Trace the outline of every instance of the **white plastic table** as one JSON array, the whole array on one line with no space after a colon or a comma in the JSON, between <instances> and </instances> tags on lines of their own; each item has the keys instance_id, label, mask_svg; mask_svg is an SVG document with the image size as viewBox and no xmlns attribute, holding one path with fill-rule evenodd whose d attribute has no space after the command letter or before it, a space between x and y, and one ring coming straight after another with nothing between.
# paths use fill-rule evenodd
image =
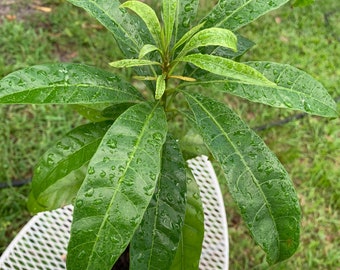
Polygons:
<instances>
[{"instance_id":1,"label":"white plastic table","mask_svg":"<svg viewBox=\"0 0 340 270\"><path fill-rule=\"evenodd\" d=\"M0 270L59 270L66 269L66 265L65 261L72 220L73 207L70 205L56 210L39 213L28 222L18 234L4 252L0 258ZM217 269L228 270L228 257L229 251L227 222L223 200L217 177L211 164L206 156L200 156L194 159L188 160L188 165L192 172L199 186L201 198L203 203L205 232L204 236L202 252L200 260L199 269L204 270L213 270Z\"/></svg>"}]
</instances>

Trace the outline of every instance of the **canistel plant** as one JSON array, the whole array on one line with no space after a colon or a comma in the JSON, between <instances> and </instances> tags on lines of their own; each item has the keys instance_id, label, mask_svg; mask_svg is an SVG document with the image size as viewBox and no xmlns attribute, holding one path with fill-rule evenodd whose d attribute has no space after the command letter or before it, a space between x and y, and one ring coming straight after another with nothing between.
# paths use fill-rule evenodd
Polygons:
<instances>
[{"instance_id":1,"label":"canistel plant","mask_svg":"<svg viewBox=\"0 0 340 270\"><path fill-rule=\"evenodd\" d=\"M226 184L254 240L266 252L268 264L275 264L292 256L299 244L301 214L297 194L285 169L259 136L238 117L227 105L216 100L212 94L218 91L275 107L293 109L324 117L337 117L336 104L323 86L309 75L289 65L263 61L240 62L240 57L253 46L252 42L237 33L239 29L264 14L285 4L288 0L255 1L219 0L215 7L201 19L195 19L200 0L162 0L159 14L143 1L93 0L67 0L71 3L86 10L111 32L127 59L120 60L108 59L113 73L82 64L63 63L32 66L9 74L0 81L0 104L72 104L79 113L88 117L89 122L70 131L42 156L35 168L28 207L34 213L73 204L74 212L67 257L67 269L110 269L129 246L130 269L197 269L203 240L202 206L198 197L199 190L188 170L185 160L188 152L192 155L199 155L207 151L223 172ZM189 123L201 140L197 140L197 147L189 148L183 140L174 136L173 122L183 118ZM130 83L114 73L118 68L133 68L133 80L143 81L146 87L139 91ZM199 237L191 237L190 230L196 230Z\"/></svg>"}]
</instances>

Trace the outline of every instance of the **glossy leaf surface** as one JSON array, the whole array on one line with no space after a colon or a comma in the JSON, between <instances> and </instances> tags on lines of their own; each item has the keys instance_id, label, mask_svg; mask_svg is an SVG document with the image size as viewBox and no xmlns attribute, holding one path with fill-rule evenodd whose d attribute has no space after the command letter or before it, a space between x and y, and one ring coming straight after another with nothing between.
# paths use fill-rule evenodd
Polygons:
<instances>
[{"instance_id":1,"label":"glossy leaf surface","mask_svg":"<svg viewBox=\"0 0 340 270\"><path fill-rule=\"evenodd\" d=\"M290 0L272 0L268 1L248 0L237 0L233 1L227 0L219 0L218 4L214 8L214 9L202 20L206 22L206 27L219 27L228 29L234 31L247 24L253 21L262 15L272 10L276 9L282 5L288 2Z\"/></svg>"},{"instance_id":2,"label":"glossy leaf surface","mask_svg":"<svg viewBox=\"0 0 340 270\"><path fill-rule=\"evenodd\" d=\"M39 65L26 68L12 73L0 80L0 103L7 103L26 104L30 103L37 104L46 104L50 103L59 104L81 104L106 103L134 102L138 100L143 100L143 98L137 89L117 76L109 72L82 64L68 64L58 63L60 64Z\"/></svg>"},{"instance_id":3,"label":"glossy leaf surface","mask_svg":"<svg viewBox=\"0 0 340 270\"><path fill-rule=\"evenodd\" d=\"M176 42L181 39L184 35L184 34L188 32L191 26L191 24L195 19L196 16L199 3L199 0L177 0L178 4L177 5L177 12L175 21L174 40Z\"/></svg>"},{"instance_id":4,"label":"glossy leaf surface","mask_svg":"<svg viewBox=\"0 0 340 270\"><path fill-rule=\"evenodd\" d=\"M117 68L124 68L141 66L158 65L160 65L160 63L158 62L148 60L140 59L123 59L125 60L121 60L113 62L110 63L110 66Z\"/></svg>"},{"instance_id":5,"label":"glossy leaf surface","mask_svg":"<svg viewBox=\"0 0 340 270\"><path fill-rule=\"evenodd\" d=\"M39 160L34 169L31 192L36 203L40 205L39 209L32 207L35 203L29 201L29 210L34 213L38 211L55 209L71 203L85 177L88 163L92 157L106 132L112 124L112 122L101 122L99 123L92 123L77 127L68 133L51 147Z\"/></svg>"},{"instance_id":6,"label":"glossy leaf surface","mask_svg":"<svg viewBox=\"0 0 340 270\"><path fill-rule=\"evenodd\" d=\"M321 83L316 80L308 74L303 71L289 65L269 62L249 62L244 64L246 64L257 70L266 76L270 80L276 84L272 86L259 85L255 83L245 83L228 80L226 80L221 77L216 77L208 75L202 76L197 84L207 84L219 90L227 92L254 102L258 102L275 107L285 108L297 110L316 115L327 117L336 117L338 116L336 103L328 93Z\"/></svg>"},{"instance_id":7,"label":"glossy leaf surface","mask_svg":"<svg viewBox=\"0 0 340 270\"><path fill-rule=\"evenodd\" d=\"M214 74L250 83L254 83L268 85L274 85L274 83L270 81L258 71L244 64L236 62L232 60L225 58L212 55L195 54L191 54L183 57L178 60L181 61L188 62L195 65L200 68Z\"/></svg>"},{"instance_id":8,"label":"glossy leaf surface","mask_svg":"<svg viewBox=\"0 0 340 270\"><path fill-rule=\"evenodd\" d=\"M229 191L235 200L248 227L254 239L263 249L267 255L267 261L271 264L287 259L296 251L299 243L299 231L301 215L297 196L292 183L287 173L276 157L259 137L233 112L224 104L196 94L184 93L187 99L196 121L198 129L215 159L220 163L226 178Z\"/></svg>"},{"instance_id":9,"label":"glossy leaf surface","mask_svg":"<svg viewBox=\"0 0 340 270\"><path fill-rule=\"evenodd\" d=\"M94 17L111 32L112 32L120 47L126 56L130 58L138 56L139 50L143 46L144 42L147 37L142 38L141 35L142 33L146 33L145 25L137 18L128 13L124 10L119 8L121 4L120 1L116 0L104 1L106 0L66 0L69 2L77 6L82 8Z\"/></svg>"},{"instance_id":10,"label":"glossy leaf surface","mask_svg":"<svg viewBox=\"0 0 340 270\"><path fill-rule=\"evenodd\" d=\"M177 249L175 257L171 266L169 270L197 270L199 265L199 261L201 253L204 234L204 217L201 199L200 198L200 192L198 186L193 177L190 170L187 175L187 201L184 224L183 227L180 242Z\"/></svg>"},{"instance_id":11,"label":"glossy leaf surface","mask_svg":"<svg viewBox=\"0 0 340 270\"><path fill-rule=\"evenodd\" d=\"M176 18L177 9L179 4L179 0L164 0L162 1L163 5L163 20L165 32L166 42L169 43L171 42L172 35L174 27L175 18Z\"/></svg>"},{"instance_id":12,"label":"glossy leaf surface","mask_svg":"<svg viewBox=\"0 0 340 270\"><path fill-rule=\"evenodd\" d=\"M147 45L144 45L142 49L140 50L139 57L137 58L141 59L143 58L148 54L152 52L157 51L160 49L154 45L150 44L145 44Z\"/></svg>"},{"instance_id":13,"label":"glossy leaf surface","mask_svg":"<svg viewBox=\"0 0 340 270\"><path fill-rule=\"evenodd\" d=\"M156 44L160 44L160 42L161 28L160 23L155 12L151 7L144 3L139 1L127 1L121 5L121 7L126 8L128 8L135 12L145 23L153 38L156 43Z\"/></svg>"},{"instance_id":14,"label":"glossy leaf surface","mask_svg":"<svg viewBox=\"0 0 340 270\"><path fill-rule=\"evenodd\" d=\"M71 237L68 248L67 266L69 270L77 269L100 270L110 269L121 253L125 250L140 222L155 190L161 168L161 157L162 147L165 140L167 129L166 117L163 108L154 103L141 103L131 107L118 118L107 132L89 164L87 175L78 193L75 203L71 233Z\"/></svg>"},{"instance_id":15,"label":"glossy leaf surface","mask_svg":"<svg viewBox=\"0 0 340 270\"><path fill-rule=\"evenodd\" d=\"M155 99L158 100L162 97L166 89L166 86L165 75L159 75L157 79L156 86Z\"/></svg>"},{"instance_id":16,"label":"glossy leaf surface","mask_svg":"<svg viewBox=\"0 0 340 270\"><path fill-rule=\"evenodd\" d=\"M143 218L142 222L135 234L130 245L130 270L151 269L169 269L174 257L179 243L185 216L186 202L186 164L183 158L177 142L169 136L163 148L161 175L154 195Z\"/></svg>"},{"instance_id":17,"label":"glossy leaf surface","mask_svg":"<svg viewBox=\"0 0 340 270\"><path fill-rule=\"evenodd\" d=\"M231 48L232 50L237 51L237 39L235 35L230 31L225 29L219 28L209 28L200 31L193 36L186 44L183 49L180 55L183 55L192 50L200 47L209 46L222 46L227 48Z\"/></svg>"}]
</instances>

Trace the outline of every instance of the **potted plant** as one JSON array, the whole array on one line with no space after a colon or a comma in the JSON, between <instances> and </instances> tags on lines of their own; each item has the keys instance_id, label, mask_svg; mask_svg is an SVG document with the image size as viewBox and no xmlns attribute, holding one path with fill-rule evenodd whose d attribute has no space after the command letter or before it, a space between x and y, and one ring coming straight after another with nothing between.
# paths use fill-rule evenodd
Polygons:
<instances>
[{"instance_id":1,"label":"potted plant","mask_svg":"<svg viewBox=\"0 0 340 270\"><path fill-rule=\"evenodd\" d=\"M207 152L220 166L230 193L238 206L254 240L266 252L268 264L274 264L292 256L299 244L301 214L297 195L287 172L259 136L240 119L227 105L216 100L212 95L212 89L271 106L297 110L325 117L337 117L336 105L325 88L308 74L289 65L265 61L239 62L240 57L253 46L252 42L237 33L238 29L266 13L288 2L284 0L258 2L220 0L206 16L194 25L199 0L162 0L160 16L143 1L91 0L67 0L71 3L84 9L96 18L113 34L126 59L110 62L113 72L118 68L133 68L134 80L144 81L147 91L140 92L129 82L114 73L81 64L64 63L34 66L11 73L0 81L0 103L67 104L75 105L77 111L90 119L89 123L71 130L42 156L35 168L28 208L33 212L54 209L70 203L75 206L67 259L67 269L110 269L130 244L130 269L197 269L201 249L202 233L197 237L188 237L186 227L190 225L200 232L204 230L200 214L199 189L188 172L184 157L188 153L195 155ZM173 124L179 116L190 123L195 132L195 139L188 144L173 135ZM177 104L187 103L187 110Z\"/></svg>"}]
</instances>

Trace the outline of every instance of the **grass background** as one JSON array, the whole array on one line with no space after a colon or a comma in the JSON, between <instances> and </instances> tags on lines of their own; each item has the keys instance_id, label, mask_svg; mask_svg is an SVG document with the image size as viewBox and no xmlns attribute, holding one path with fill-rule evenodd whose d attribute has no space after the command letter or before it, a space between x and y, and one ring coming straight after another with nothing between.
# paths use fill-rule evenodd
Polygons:
<instances>
[{"instance_id":1,"label":"grass background","mask_svg":"<svg viewBox=\"0 0 340 270\"><path fill-rule=\"evenodd\" d=\"M300 120L258 132L277 155L292 177L298 193L303 212L301 244L296 254L289 260L269 269L339 269L340 253L340 219L339 215L340 201L340 120L307 116ZM121 56L110 34L93 19L84 12L61 0L2 0L0 4L0 78L10 72L33 64L57 62L82 62L111 70L107 63ZM242 34L258 44L241 60L267 60L290 64L306 71L321 81L335 98L340 95L339 81L340 73L340 2L332 0L316 1L314 5L304 8L292 8L289 4L276 11L269 13L241 30ZM66 106L52 106L0 105L0 183L9 183L14 180L29 179L36 161L52 142L73 127L85 121ZM225 188L224 189L230 237L230 269L268 269L264 254L253 242ZM16 233L30 217L25 205L30 184L17 188L15 187L0 189L0 253L5 249ZM240 99L226 95L221 97L227 102L253 127L288 117L296 113L291 111L270 108L264 105L252 104ZM212 6L214 1L201 1L204 7ZM204 14L205 7L200 13ZM51 9L40 9L46 7Z\"/></svg>"}]
</instances>

